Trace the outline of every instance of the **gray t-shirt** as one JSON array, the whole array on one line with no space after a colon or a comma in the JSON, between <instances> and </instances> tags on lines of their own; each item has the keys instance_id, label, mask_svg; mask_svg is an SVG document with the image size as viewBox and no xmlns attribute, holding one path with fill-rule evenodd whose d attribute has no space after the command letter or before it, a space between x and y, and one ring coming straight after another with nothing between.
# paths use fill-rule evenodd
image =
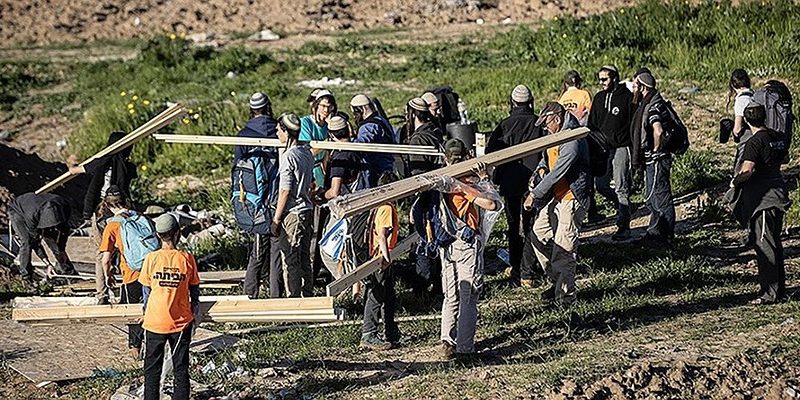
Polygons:
<instances>
[{"instance_id":1,"label":"gray t-shirt","mask_svg":"<svg viewBox=\"0 0 800 400\"><path fill-rule=\"evenodd\" d=\"M287 190L290 192L288 201L286 207L287 212L295 213L313 209L313 206L310 195L313 178L314 158L308 145L303 145L293 146L286 150L280 158L279 185L279 190Z\"/></svg>"}]
</instances>

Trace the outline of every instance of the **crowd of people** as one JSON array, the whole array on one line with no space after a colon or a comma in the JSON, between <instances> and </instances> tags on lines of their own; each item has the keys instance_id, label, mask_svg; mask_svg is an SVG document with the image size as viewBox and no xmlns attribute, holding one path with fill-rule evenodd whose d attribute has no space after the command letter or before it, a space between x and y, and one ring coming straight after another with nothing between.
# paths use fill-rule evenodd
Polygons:
<instances>
[{"instance_id":1,"label":"crowd of people","mask_svg":"<svg viewBox=\"0 0 800 400\"><path fill-rule=\"evenodd\" d=\"M547 101L537 113L530 88L519 84L508 94L509 113L489 135L485 151L491 153L548 135L586 126L591 135L491 168L479 162L468 178L441 177L434 189L415 194L408 215L409 229L421 236L413 252L413 290L424 297L442 294L441 351L446 358L473 354L479 300L484 284L484 248L498 212L507 218L508 277L512 285L533 288L540 279L549 283L541 298L568 307L579 299L575 282L580 227L606 219L598 211L595 192L611 202L616 213L613 241L639 241L646 246L669 248L675 235L675 211L670 180L673 156L687 150L685 126L659 90L653 72L643 67L626 81L614 65L605 65L596 72L600 90L592 96L577 71L567 71L557 101ZM476 154L468 143L448 135L443 108L450 100L442 93L427 92L406 102L403 126L392 127L378 100L360 93L349 100L349 113L340 109L333 92L320 88L309 93L309 115L275 114L269 95L258 91L249 98L250 117L238 137L279 139L281 147L235 146L230 198L238 225L251 236L244 291L248 297L313 297L317 278L328 273L333 280L373 257L381 257L381 269L369 276L360 291L364 300L361 345L372 350L387 349L401 344L402 335L394 318L397 306L392 252L401 230L401 212L392 202L351 218L335 219L325 208L326 201L468 160ZM140 215L131 205L131 181L137 176L127 150L69 170L92 175L83 211L98 250L96 263L97 299L106 305L115 286L114 268L122 272L120 303L144 303L144 323L129 325L129 348L138 357L145 341L146 398L156 398L165 342L170 344L177 375L175 394L188 392L188 344L197 318L199 281L195 259L179 247L180 229L173 215L152 207ZM749 241L756 249L761 290L753 303L766 304L785 300L785 276L780 235L789 201L780 168L786 161L791 137L791 115L777 128L771 113L775 104L768 95L758 97L745 70L734 70L730 80L734 117L722 125L722 135L732 135L738 144L729 199L735 217L750 232ZM40 242L51 248L56 260L47 264L64 274L75 273L65 251L70 209L64 199L52 194L24 194L9 205L11 223L20 240L19 272L32 276L31 250L46 260ZM310 141L421 145L441 150L443 157L431 154L404 155L314 148ZM633 179L640 170L644 175L644 202L650 216L644 236L633 238L631 227ZM109 144L121 139L125 133L113 132Z\"/></svg>"}]
</instances>

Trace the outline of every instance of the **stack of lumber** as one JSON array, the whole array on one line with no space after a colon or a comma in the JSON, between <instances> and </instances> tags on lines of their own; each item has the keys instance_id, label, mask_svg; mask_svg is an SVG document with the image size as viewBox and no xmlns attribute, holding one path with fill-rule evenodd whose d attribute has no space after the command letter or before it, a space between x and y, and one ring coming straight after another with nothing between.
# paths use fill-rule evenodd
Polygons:
<instances>
[{"instance_id":1,"label":"stack of lumber","mask_svg":"<svg viewBox=\"0 0 800 400\"><path fill-rule=\"evenodd\" d=\"M328 150L337 150L363 152L371 152L397 154L410 154L442 156L442 154L438 149L432 146L388 144L344 142L324 141L312 141L308 143L312 148ZM162 140L168 143L189 144L237 145L269 147L281 147L286 146L277 139L236 137L223 136L186 135L164 134L157 134L153 137L158 140Z\"/></svg>"},{"instance_id":2,"label":"stack of lumber","mask_svg":"<svg viewBox=\"0 0 800 400\"><path fill-rule=\"evenodd\" d=\"M185 111L183 106L177 103L171 105L164 111L134 130L118 141L107 147L81 163L80 165L84 166L97 159L114 154L127 148L134 145L137 142L149 136L155 132L165 127L183 115ZM67 172L57 178L36 191L37 194L46 193L62 185L72 179L75 176Z\"/></svg>"},{"instance_id":3,"label":"stack of lumber","mask_svg":"<svg viewBox=\"0 0 800 400\"><path fill-rule=\"evenodd\" d=\"M444 176L456 178L468 175L478 163L483 163L489 166L499 165L523 158L531 154L539 152L551 147L582 138L588 135L589 131L587 128L580 128L549 135L486 155L452 165L385 185L338 197L327 203L335 218L340 219L361 213L416 193L434 188L437 182Z\"/></svg>"},{"instance_id":4,"label":"stack of lumber","mask_svg":"<svg viewBox=\"0 0 800 400\"><path fill-rule=\"evenodd\" d=\"M243 296L214 296L202 297L200 302L202 322L326 322L339 320L332 297L251 300ZM143 315L142 304L90 305L80 305L92 300L66 300L54 298L45 300L16 302L12 312L12 320L20 322L39 324L55 324L83 322L105 324L136 323Z\"/></svg>"}]
</instances>

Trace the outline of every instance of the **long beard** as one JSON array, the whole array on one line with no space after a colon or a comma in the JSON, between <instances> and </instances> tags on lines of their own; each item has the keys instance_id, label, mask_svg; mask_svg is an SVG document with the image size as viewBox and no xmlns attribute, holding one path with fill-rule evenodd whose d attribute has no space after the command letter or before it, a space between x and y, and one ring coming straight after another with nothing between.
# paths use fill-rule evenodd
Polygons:
<instances>
[{"instance_id":1,"label":"long beard","mask_svg":"<svg viewBox=\"0 0 800 400\"><path fill-rule=\"evenodd\" d=\"M643 97L643 96L642 92L637 90L638 91L634 91L632 99L632 103L636 105L640 104Z\"/></svg>"}]
</instances>

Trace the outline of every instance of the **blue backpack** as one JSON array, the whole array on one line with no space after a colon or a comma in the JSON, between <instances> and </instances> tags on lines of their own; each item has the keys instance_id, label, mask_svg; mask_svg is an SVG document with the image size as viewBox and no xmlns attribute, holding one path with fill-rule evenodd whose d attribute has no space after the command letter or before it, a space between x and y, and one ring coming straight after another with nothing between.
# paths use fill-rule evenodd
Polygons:
<instances>
[{"instance_id":1,"label":"blue backpack","mask_svg":"<svg viewBox=\"0 0 800 400\"><path fill-rule=\"evenodd\" d=\"M156 235L154 227L151 221L144 216L135 212L131 212L123 216L115 216L110 220L120 222L121 239L124 247L123 257L132 271L140 271L142 267L145 257L150 253L160 248L160 242Z\"/></svg>"},{"instance_id":2,"label":"blue backpack","mask_svg":"<svg viewBox=\"0 0 800 400\"><path fill-rule=\"evenodd\" d=\"M232 188L232 203L234 216L238 225L244 232L259 234L269 234L278 192L277 178L278 172L277 149L269 149L257 148L250 151L247 155L236 162L233 167L231 176ZM264 153L268 153L269 157L263 157Z\"/></svg>"}]
</instances>

